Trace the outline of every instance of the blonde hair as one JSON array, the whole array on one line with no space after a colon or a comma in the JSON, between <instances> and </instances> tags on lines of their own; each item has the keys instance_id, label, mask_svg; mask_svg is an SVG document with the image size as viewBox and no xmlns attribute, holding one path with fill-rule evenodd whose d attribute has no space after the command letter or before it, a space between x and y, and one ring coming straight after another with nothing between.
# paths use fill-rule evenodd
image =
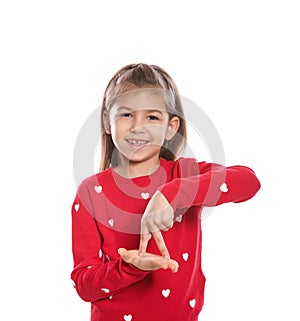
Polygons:
<instances>
[{"instance_id":1,"label":"blonde hair","mask_svg":"<svg viewBox=\"0 0 300 321\"><path fill-rule=\"evenodd\" d=\"M110 134L106 133L104 122L104 115L105 111L108 111L115 100L119 95L130 92L134 90L147 88L158 89L161 91L170 119L176 115L180 120L180 124L177 133L172 139L167 142L165 141L160 151L160 157L164 158L167 160L175 160L178 155L186 146L187 133L186 132L186 122L184 118L183 110L181 100L175 83L166 71L157 66L140 63L138 64L130 64L122 68L116 72L109 82L104 93L101 111L101 156L100 171L103 171L111 166L114 167L118 165L118 161L117 157L113 157L115 147Z\"/></svg>"}]
</instances>

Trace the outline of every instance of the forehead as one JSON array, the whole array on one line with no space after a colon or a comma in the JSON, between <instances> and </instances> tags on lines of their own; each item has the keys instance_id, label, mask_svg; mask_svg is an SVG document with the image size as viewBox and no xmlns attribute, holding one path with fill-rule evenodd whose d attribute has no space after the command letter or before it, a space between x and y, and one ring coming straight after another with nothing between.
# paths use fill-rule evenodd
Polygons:
<instances>
[{"instance_id":1,"label":"forehead","mask_svg":"<svg viewBox=\"0 0 300 321\"><path fill-rule=\"evenodd\" d=\"M145 89L140 89L124 93L118 96L111 108L118 109L122 107L126 107L135 110L139 110L146 109L166 111L167 110L165 102L163 98L162 91L157 89L149 88L143 88Z\"/></svg>"}]
</instances>

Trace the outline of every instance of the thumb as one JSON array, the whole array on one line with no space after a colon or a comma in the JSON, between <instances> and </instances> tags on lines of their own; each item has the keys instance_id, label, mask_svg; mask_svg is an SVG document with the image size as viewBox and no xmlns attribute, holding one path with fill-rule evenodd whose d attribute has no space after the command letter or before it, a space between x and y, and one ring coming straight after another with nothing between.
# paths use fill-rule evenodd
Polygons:
<instances>
[{"instance_id":1,"label":"thumb","mask_svg":"<svg viewBox=\"0 0 300 321\"><path fill-rule=\"evenodd\" d=\"M118 251L118 253L122 258L125 262L128 262L129 260L129 256L130 258L128 251L124 248L119 248Z\"/></svg>"}]
</instances>

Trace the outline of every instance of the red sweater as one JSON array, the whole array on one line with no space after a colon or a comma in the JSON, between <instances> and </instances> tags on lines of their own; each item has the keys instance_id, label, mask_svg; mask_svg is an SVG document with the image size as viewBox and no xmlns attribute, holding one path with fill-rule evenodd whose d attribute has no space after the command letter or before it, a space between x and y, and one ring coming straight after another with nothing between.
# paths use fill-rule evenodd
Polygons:
<instances>
[{"instance_id":1,"label":"red sweater","mask_svg":"<svg viewBox=\"0 0 300 321\"><path fill-rule=\"evenodd\" d=\"M111 168L83 180L78 189L72 208L72 233L74 269L71 275L75 288L82 299L91 303L92 307L91 321L196 321L203 304L205 280L201 267L201 222L200 218L202 206L213 206L228 202L243 202L254 196L261 186L253 171L247 167L241 166L224 167L220 165L198 162L190 158L181 158L175 161L160 159L160 168L150 175L128 179L119 175ZM176 222L170 230L162 233L172 259L179 263L178 273L173 273L169 270L143 271L130 264L123 261L117 253L118 248L138 249L139 243L140 220L149 200L158 188L164 194L175 211ZM160 254L153 239L151 239L146 252Z\"/></svg>"}]
</instances>

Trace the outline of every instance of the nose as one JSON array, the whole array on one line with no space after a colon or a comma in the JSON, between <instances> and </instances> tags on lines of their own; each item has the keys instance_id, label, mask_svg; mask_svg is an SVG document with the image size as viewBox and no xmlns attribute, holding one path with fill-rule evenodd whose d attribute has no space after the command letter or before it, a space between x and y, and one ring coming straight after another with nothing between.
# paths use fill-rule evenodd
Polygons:
<instances>
[{"instance_id":1,"label":"nose","mask_svg":"<svg viewBox=\"0 0 300 321\"><path fill-rule=\"evenodd\" d=\"M144 126L145 124L145 120L142 114L143 113L135 113L134 117L132 118L131 129L130 127L130 132L139 133L143 133L145 130Z\"/></svg>"}]
</instances>

